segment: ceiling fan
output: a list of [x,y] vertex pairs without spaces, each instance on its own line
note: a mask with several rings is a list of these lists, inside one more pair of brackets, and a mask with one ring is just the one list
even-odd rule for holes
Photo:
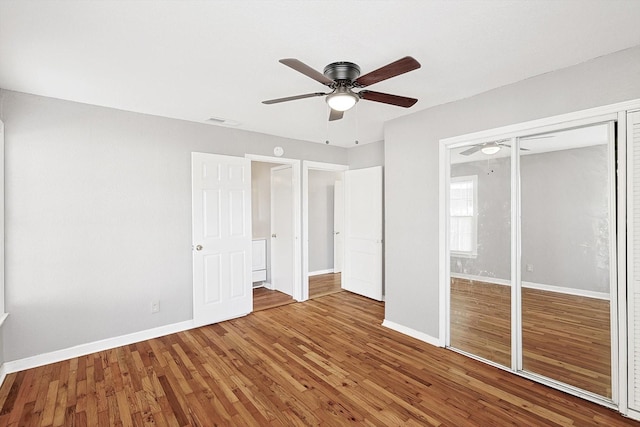
[[418,101],[417,99],[367,90],[353,91],[408,72],[420,68],[421,64],[412,57],[407,56],[364,75],[360,76],[360,68],[357,64],[350,62],[334,62],[325,67],[322,74],[299,60],[292,58],[281,59],[279,62],[311,78],[328,87],[331,91],[326,93],[318,92],[263,101],[264,104],[272,104],[313,97],[327,96],[326,101],[331,109],[329,121],[342,119],[344,112],[350,109],[361,99],[408,108],[412,106]]
[[[487,155],[492,155],[497,153],[503,147],[512,147],[504,142],[510,141],[510,139],[503,139],[501,140],[493,141],[477,144],[472,146],[468,149],[464,151],[460,152],[460,155],[468,156],[473,154],[479,151]],[[520,147],[520,151],[531,151],[528,149],[524,148]]]
[[[462,155],[468,156],[473,154],[479,151],[487,155],[492,155],[500,151],[501,147],[512,147],[504,142],[510,141],[510,138],[504,139],[477,144],[472,146],[468,149],[459,153]],[[545,134],[541,135],[537,135],[524,137],[520,138],[521,141],[530,140],[540,139],[555,138],[556,135],[552,134]],[[531,151],[528,148],[520,147],[520,151]]]

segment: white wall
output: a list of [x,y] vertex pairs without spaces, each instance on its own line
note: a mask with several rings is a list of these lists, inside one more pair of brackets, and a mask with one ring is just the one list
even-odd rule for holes
[[[163,118],[1,90],[0,95],[0,118],[5,124],[6,159],[6,307],[10,315],[3,327],[5,360],[10,361],[191,319],[192,315],[191,193],[190,153],[194,151],[244,156],[245,152],[269,156],[275,146],[283,146],[288,157],[329,163],[348,164],[347,149],[292,140],[234,129]],[[151,315],[150,305],[153,298],[160,301],[161,312]]]
[[640,98],[640,46],[571,67],[532,78],[465,99],[425,110],[388,122],[385,127],[385,188],[386,296],[385,319],[437,339],[439,333],[438,291],[439,269],[439,140],[445,138],[638,98]]

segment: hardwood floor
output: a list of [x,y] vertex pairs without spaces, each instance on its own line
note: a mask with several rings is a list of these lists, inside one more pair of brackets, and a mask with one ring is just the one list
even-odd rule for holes
[[342,291],[341,284],[341,273],[331,273],[312,276],[309,277],[309,298],[313,299],[322,296],[328,295]]
[[268,426],[342,425],[401,426],[447,425],[452,426],[538,426],[595,425],[618,426],[639,425],[606,408],[557,391],[442,348],[435,347],[383,327],[384,304],[347,292],[341,292],[312,300],[253,313],[244,317],[8,375],[0,390],[0,426]]
[[291,296],[278,291],[272,290],[262,287],[253,289],[253,308],[254,312],[272,308],[296,302]]
[[[611,397],[611,370],[609,301],[531,289],[522,288],[523,360],[524,369],[592,392],[607,397]],[[451,296],[451,346],[510,367],[510,336],[511,306],[510,287],[483,282],[452,279]]]
[[[259,311],[276,307],[296,302],[293,298],[283,293],[262,287],[253,289],[253,297],[254,311]],[[329,274],[318,275],[309,277],[309,298],[311,299],[331,294],[342,291],[341,284],[340,273],[334,274]]]

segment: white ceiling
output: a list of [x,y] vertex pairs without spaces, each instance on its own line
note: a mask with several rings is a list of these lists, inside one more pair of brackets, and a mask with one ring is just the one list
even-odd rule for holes
[[[50,1],[0,0],[0,88],[197,122],[216,117],[241,122],[237,128],[322,143],[328,138],[333,145],[352,146],[356,138],[363,144],[383,139],[383,122],[429,107],[468,97],[478,93],[640,44],[640,0],[472,1],[438,0],[406,1],[235,1]],[[420,62],[423,68],[369,87],[373,90],[418,98],[419,102],[410,110],[362,100],[342,121],[327,123],[327,107],[323,98],[311,98],[273,105],[262,105],[261,100],[321,91],[326,87],[278,62],[281,58],[296,58],[321,72],[326,64],[337,61],[351,61],[360,65],[363,74],[409,54]]]

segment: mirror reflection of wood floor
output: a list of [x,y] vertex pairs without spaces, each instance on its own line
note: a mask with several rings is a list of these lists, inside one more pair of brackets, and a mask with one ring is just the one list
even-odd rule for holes
[[263,426],[426,426],[430,425],[467,426],[640,426],[612,410],[530,381],[448,350],[436,347],[381,326],[384,316],[384,304],[344,291],[303,302],[252,313],[243,317],[119,347],[8,375],[0,389],[0,426]]
[[[311,299],[331,294],[342,291],[341,284],[341,273],[330,273],[321,275],[309,276],[309,298]],[[296,301],[290,296],[280,292],[262,287],[253,289],[253,297],[254,311],[258,311],[289,304]]]
[[[523,364],[526,371],[542,375],[606,397],[611,397],[611,370],[609,301],[527,288],[522,288]],[[510,344],[511,299],[509,286],[453,278],[451,288],[451,346],[506,366],[511,366]]]

